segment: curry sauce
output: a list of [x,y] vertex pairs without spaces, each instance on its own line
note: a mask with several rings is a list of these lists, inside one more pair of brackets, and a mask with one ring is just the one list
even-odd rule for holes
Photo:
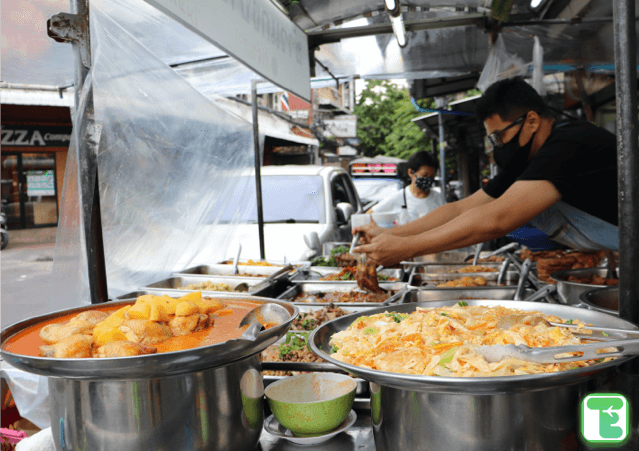
[[[239,324],[244,316],[251,310],[260,305],[249,300],[224,300],[225,308],[212,314],[215,323],[211,326],[187,335],[173,336],[162,342],[154,344],[158,353],[186,350],[203,346],[221,343],[229,340],[239,338],[246,328],[238,329]],[[13,353],[37,357],[41,356],[40,347],[46,344],[39,335],[41,331],[46,325],[68,323],[71,319],[78,315],[78,311],[70,314],[54,318],[44,322],[30,326],[10,337],[3,346],[3,350]],[[89,310],[101,311],[111,314],[131,303],[117,306],[97,306]],[[273,325],[265,324],[266,328]]]

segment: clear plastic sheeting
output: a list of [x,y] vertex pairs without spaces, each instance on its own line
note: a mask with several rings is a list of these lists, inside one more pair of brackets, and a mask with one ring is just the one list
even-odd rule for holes
[[[218,219],[208,214],[214,207],[223,211],[235,210],[230,222],[242,222],[250,207],[232,197],[232,193],[245,192],[254,164],[252,125],[225,112],[197,91],[123,29],[101,9],[101,2],[92,2],[91,17],[93,67],[87,80],[84,95],[92,83],[96,123],[101,127],[101,139],[98,157],[101,212],[109,295],[113,297],[167,277],[173,272],[194,264],[215,262],[227,257],[228,243],[232,236],[232,229],[216,229]],[[77,166],[68,165],[64,192],[59,237],[64,238],[56,250],[51,302],[52,310],[89,303],[85,278],[77,276],[78,271],[86,272],[80,215],[73,205],[77,205]],[[83,148],[86,144],[81,142],[70,147],[70,162],[76,158],[77,147]],[[199,253],[206,254],[202,261],[194,261]]]
[[477,84],[477,88],[483,92],[491,85],[497,81],[504,79],[527,74],[529,64],[517,56],[508,52],[505,45],[502,35],[499,35],[495,43],[492,47],[485,65]]

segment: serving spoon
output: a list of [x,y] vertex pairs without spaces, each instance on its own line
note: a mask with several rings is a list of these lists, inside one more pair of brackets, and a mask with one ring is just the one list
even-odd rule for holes
[[277,304],[271,303],[265,303],[253,309],[246,314],[238,326],[238,329],[248,326],[240,338],[247,339],[253,341],[256,339],[264,323],[273,323],[280,324],[286,321],[290,318],[290,314],[287,309]]

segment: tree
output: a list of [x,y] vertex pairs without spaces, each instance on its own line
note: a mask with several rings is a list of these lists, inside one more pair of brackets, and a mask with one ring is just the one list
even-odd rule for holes
[[[392,156],[407,159],[415,152],[419,150],[431,151],[431,140],[410,120],[423,114],[417,111],[411,102],[410,96],[407,89],[401,88],[387,80],[367,80],[365,87],[362,91],[354,108],[354,113],[358,118],[357,133],[364,155],[369,156],[381,155]],[[417,101],[419,105],[426,108],[434,108],[434,102],[431,98]]]
[[388,155],[389,148],[385,138],[393,131],[394,125],[393,117],[398,106],[407,99],[405,92],[396,85],[387,80],[367,80],[365,88],[361,93],[354,108],[354,114],[358,117],[357,130],[357,135],[365,156]]

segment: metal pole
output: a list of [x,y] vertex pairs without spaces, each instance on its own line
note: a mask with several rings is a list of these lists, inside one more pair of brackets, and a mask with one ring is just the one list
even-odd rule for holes
[[[78,149],[78,174],[80,197],[86,253],[90,300],[92,304],[108,302],[107,282],[99,200],[98,167],[97,157],[100,138],[100,131],[95,121],[92,86],[87,96],[82,121],[75,123],[73,127],[81,127],[78,134],[81,141],[77,143]],[[89,0],[70,0],[71,11],[82,19],[86,20],[86,32],[78,38],[84,42],[76,41],[72,42],[75,59],[75,108],[77,113],[80,104],[84,82],[88,73],[89,69],[85,64],[90,65],[90,60],[82,63],[81,46],[90,53],[89,12]]]
[[441,113],[438,115],[439,123],[439,135],[440,157],[440,172],[441,188],[442,196],[446,197],[446,184],[445,177],[446,179],[445,156],[445,142],[444,131],[443,116]]
[[639,239],[639,210],[638,206],[639,192],[639,162],[637,116],[637,88],[635,10],[635,0],[615,0],[613,4],[615,50],[616,110],[617,108],[616,123],[618,151],[619,229],[619,317],[639,325],[639,323]]
[[261,164],[259,138],[258,116],[257,93],[257,84],[264,81],[260,79],[252,79],[251,84],[252,116],[253,124],[254,151],[255,163],[255,171],[256,193],[257,205],[258,225],[260,252],[260,256],[261,260],[265,260],[264,227],[262,195],[261,178]]

